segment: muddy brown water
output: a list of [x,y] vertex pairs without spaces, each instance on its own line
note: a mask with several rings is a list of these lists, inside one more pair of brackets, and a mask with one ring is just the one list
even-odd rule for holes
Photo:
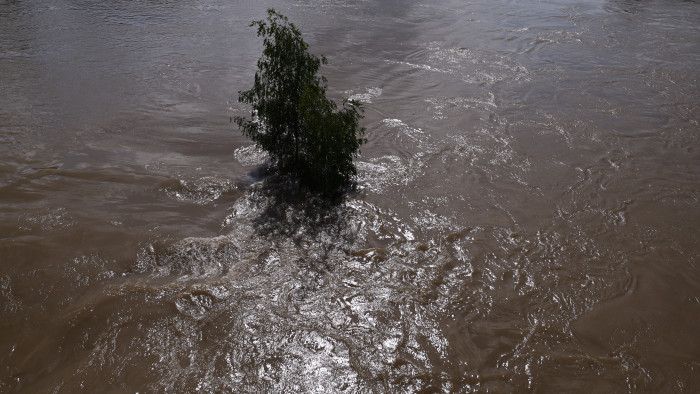
[[[0,10],[0,392],[555,392],[697,392],[700,388],[700,144],[700,3],[676,0],[424,1],[170,1],[4,0]],[[260,170],[266,161],[235,128],[229,118],[248,111],[236,102],[236,91],[250,88],[261,44],[248,22],[262,18],[270,5],[287,15],[301,29],[313,52],[328,56],[329,95],[363,100],[368,141],[357,161],[359,186],[338,207],[285,192],[284,184]]]

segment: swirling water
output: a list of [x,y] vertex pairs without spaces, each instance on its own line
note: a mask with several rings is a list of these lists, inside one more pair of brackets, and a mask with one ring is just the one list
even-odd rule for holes
[[[0,2],[0,264],[0,392],[692,392],[700,386],[700,271],[699,220],[700,6],[696,1],[660,0],[442,1],[278,1],[259,3],[217,0],[152,2],[144,1],[29,0]],[[357,161],[359,186],[340,205],[330,205],[312,196],[290,193],[287,184],[264,172],[265,157],[230,124],[230,118],[248,111],[236,102],[236,91],[250,88],[261,44],[248,24],[273,6],[297,24],[314,52],[328,56],[329,95],[364,101],[368,142]]]

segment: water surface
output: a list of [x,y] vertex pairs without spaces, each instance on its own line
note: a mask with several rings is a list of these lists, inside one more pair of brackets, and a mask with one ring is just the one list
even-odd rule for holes
[[[696,1],[556,0],[537,2],[491,1],[279,1],[260,3],[213,0],[193,1],[27,1],[0,2],[0,357],[0,392],[415,392],[693,392],[700,384],[700,253],[699,237],[700,6]],[[289,193],[282,181],[264,174],[265,159],[229,120],[249,110],[236,102],[237,91],[250,88],[262,44],[248,24],[273,6],[297,24],[314,53],[328,56],[329,95],[364,101],[368,142],[357,161],[359,186],[340,205],[330,206],[315,198]]]

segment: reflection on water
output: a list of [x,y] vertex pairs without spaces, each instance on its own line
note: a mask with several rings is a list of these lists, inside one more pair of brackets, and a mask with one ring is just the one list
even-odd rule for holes
[[[0,201],[0,392],[415,392],[419,391],[462,392],[691,392],[700,385],[700,273],[696,225],[700,196],[698,144],[700,11],[696,2],[591,0],[534,3],[491,2],[301,1],[260,5],[210,0],[202,2],[7,2],[0,5]],[[313,51],[327,55],[330,96],[351,96],[365,103],[368,140],[358,161],[358,187],[337,205],[324,202],[265,172],[265,157],[234,129],[229,119],[244,109],[235,100],[237,91],[249,88],[261,46],[248,22],[261,17],[272,4],[302,29]]]

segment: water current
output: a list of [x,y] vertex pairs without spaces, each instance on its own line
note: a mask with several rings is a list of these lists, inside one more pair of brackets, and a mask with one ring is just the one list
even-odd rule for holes
[[[0,392],[46,393],[103,392],[461,392],[697,392],[700,388],[700,3],[680,0],[453,0],[137,1],[116,0],[0,0]],[[357,188],[336,206],[289,190],[283,181],[265,173],[265,157],[231,124],[231,117],[249,112],[237,102],[237,91],[250,88],[262,45],[248,22],[263,18],[267,7],[276,7],[300,28],[313,53],[326,55],[330,97],[364,101],[368,142],[357,160]]]

